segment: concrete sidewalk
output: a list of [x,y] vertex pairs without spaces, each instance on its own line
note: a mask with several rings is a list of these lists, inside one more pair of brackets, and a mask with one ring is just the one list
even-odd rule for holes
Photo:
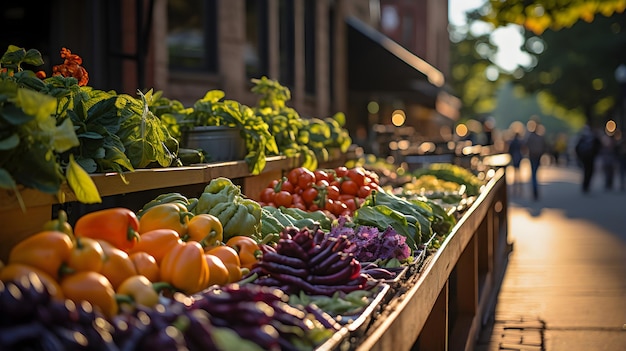
[[[604,350],[611,351],[626,350],[626,192],[604,192],[601,171],[596,173],[590,194],[582,194],[580,189],[581,171],[574,167],[543,166],[539,171],[540,197],[538,201],[532,201],[527,166],[523,165],[524,193],[516,195],[509,192],[509,240],[513,245],[491,326],[481,337],[475,349],[480,351],[503,350],[588,351]],[[513,175],[508,171],[507,180]]]

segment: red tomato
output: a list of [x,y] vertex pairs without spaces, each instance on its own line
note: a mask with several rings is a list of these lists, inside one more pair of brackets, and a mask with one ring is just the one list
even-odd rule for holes
[[267,188],[263,189],[260,195],[260,199],[262,202],[269,203],[274,201],[275,192],[272,186]]
[[357,195],[357,194],[359,190],[359,186],[355,181],[351,180],[345,180],[341,183],[340,187],[341,193],[351,195]]
[[355,198],[351,198],[344,201],[344,202],[351,214],[352,213],[358,208],[358,204],[356,199]]
[[321,169],[318,169],[314,171],[315,179],[316,182],[319,182],[320,180],[324,180],[328,181],[329,179],[329,175],[326,171]]
[[267,187],[270,188],[276,188],[274,187],[278,184],[279,180],[275,179],[273,180],[269,183]]
[[291,207],[291,206],[293,202],[293,195],[290,193],[286,191],[281,191],[277,193],[276,193],[274,197],[274,202],[278,207],[282,206],[287,207]]
[[330,208],[326,208],[334,215],[339,216],[343,214],[347,214],[349,211],[347,205],[343,202],[339,200],[336,200],[330,204]]
[[311,212],[320,210],[319,206],[316,204],[314,203],[308,206],[308,211],[312,211]]
[[298,183],[299,178],[302,173],[304,169],[303,167],[300,167],[292,169],[289,173],[288,172],[287,178],[293,185],[297,185]]
[[334,185],[329,185],[331,186],[326,187],[327,197],[328,199],[337,200],[340,194],[340,191],[338,187]]
[[347,168],[343,166],[338,166],[340,167],[336,167],[335,170],[336,176],[339,178],[346,176],[348,172],[348,170]]
[[369,185],[364,185],[358,189],[357,196],[361,198],[365,198],[370,195],[372,189],[371,188]]
[[300,188],[304,189],[308,187],[315,182],[315,176],[313,172],[307,169],[303,168],[297,183]]
[[316,182],[316,185],[320,187],[326,187],[330,185],[328,181],[326,180],[321,180]]
[[318,190],[312,187],[305,189],[302,194],[302,198],[305,204],[306,204],[310,206],[317,197],[319,192],[318,191]]
[[364,169],[360,168],[353,168],[348,170],[347,175],[350,179],[354,181],[359,187],[365,185],[367,185],[367,180],[369,180],[370,179],[366,177]]
[[288,180],[284,180],[280,186],[280,189],[278,190],[283,190],[292,193],[294,192],[294,185]]

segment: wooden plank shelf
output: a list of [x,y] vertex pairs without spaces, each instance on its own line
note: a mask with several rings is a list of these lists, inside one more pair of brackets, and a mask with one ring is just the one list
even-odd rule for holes
[[[242,187],[242,192],[254,200],[272,179],[277,179],[290,170],[302,164],[300,157],[273,156],[266,159],[266,165],[261,174],[252,175],[246,162],[242,160],[214,163],[199,164],[183,167],[176,167],[141,169],[120,174],[116,172],[93,174],[91,176],[103,200],[101,204],[86,205],[76,202],[76,196],[67,184],[63,184],[58,194],[48,194],[37,190],[21,187],[18,191],[25,208],[21,208],[17,194],[11,190],[0,189],[0,220],[3,224],[0,234],[0,260],[5,261],[11,248],[22,239],[41,230],[45,222],[55,217],[57,206],[73,207],[69,222],[81,215],[95,209],[122,206],[136,210],[160,193],[178,191],[190,197],[198,196],[211,180],[218,177],[226,177]],[[350,155],[333,152],[330,160],[319,165],[323,168],[330,168],[344,164]]]

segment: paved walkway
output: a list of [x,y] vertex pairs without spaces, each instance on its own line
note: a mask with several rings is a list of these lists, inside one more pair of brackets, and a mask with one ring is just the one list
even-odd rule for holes
[[[523,194],[513,194],[509,190],[509,239],[513,247],[496,307],[492,328],[481,337],[476,346],[477,351],[508,350],[578,351],[626,351],[626,192],[604,192],[601,172],[596,172],[591,192],[585,195],[580,190],[581,171],[574,167],[543,166],[539,171],[540,197],[538,201],[532,201],[527,165],[523,165]],[[507,180],[511,179],[512,173],[508,171]]]

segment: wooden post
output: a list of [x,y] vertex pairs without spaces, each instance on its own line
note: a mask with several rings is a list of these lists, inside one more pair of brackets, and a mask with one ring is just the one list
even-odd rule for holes
[[449,282],[446,282],[437,299],[416,343],[411,350],[448,350],[448,324],[449,286]]

